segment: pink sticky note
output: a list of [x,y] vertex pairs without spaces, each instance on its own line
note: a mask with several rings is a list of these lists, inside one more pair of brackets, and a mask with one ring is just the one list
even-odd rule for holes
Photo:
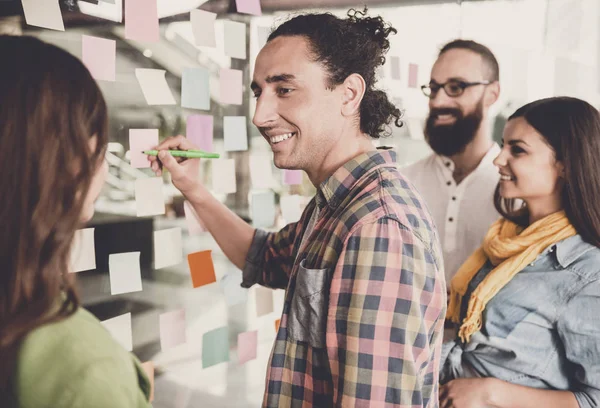
[[240,70],[222,68],[220,71],[220,98],[222,103],[228,104],[241,105],[242,103],[242,71]]
[[236,0],[236,4],[237,12],[240,13],[250,14],[260,16],[262,13],[261,7],[260,0]]
[[146,150],[150,150],[154,147],[158,145],[159,138],[158,129],[130,129],[129,134],[130,153],[131,165],[135,168],[150,168],[150,163],[147,155],[141,153]]
[[194,114],[187,117],[187,138],[193,142],[201,150],[212,152],[213,150],[213,116],[207,115]]
[[284,183],[288,185],[298,185],[302,183],[302,171],[300,170],[286,170],[288,169],[284,170]]
[[181,309],[176,311],[164,313],[159,315],[160,335],[161,348],[163,351],[185,343],[186,341],[186,329],[185,310]]
[[82,37],[82,60],[87,67],[94,78],[98,80],[115,81],[116,71],[116,44],[115,40],[111,40],[84,35]]
[[159,23],[157,7],[157,0],[125,0],[125,36],[127,39],[145,42],[155,42],[159,41]]
[[191,235],[196,235],[207,231],[203,224],[201,220],[192,206],[188,201],[184,201],[184,211],[188,228],[188,233]]
[[418,84],[418,65],[416,64],[410,63],[409,66],[409,73],[408,86],[411,88],[417,88]]
[[252,331],[238,334],[238,359],[240,365],[252,360],[256,359],[257,353],[257,331]]

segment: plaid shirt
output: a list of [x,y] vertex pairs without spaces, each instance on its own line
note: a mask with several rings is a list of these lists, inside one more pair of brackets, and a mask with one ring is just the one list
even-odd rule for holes
[[[446,300],[446,294],[440,243],[431,216],[415,190],[398,171],[394,151],[374,151],[359,156],[347,163],[322,184],[297,223],[291,223],[275,234],[256,230],[244,269],[242,286],[249,287],[256,283],[269,287],[287,289],[283,312],[269,365],[263,407],[438,407],[438,376]],[[302,237],[313,211],[318,211],[314,228],[300,249]]]

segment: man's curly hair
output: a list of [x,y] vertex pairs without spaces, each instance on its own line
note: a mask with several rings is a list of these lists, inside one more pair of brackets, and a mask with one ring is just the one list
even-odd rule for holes
[[332,89],[343,82],[348,76],[354,73],[361,75],[366,83],[366,89],[360,107],[360,130],[374,138],[391,135],[390,123],[394,123],[397,127],[402,127],[401,113],[388,98],[385,92],[375,88],[377,68],[385,63],[385,55],[390,48],[389,35],[398,33],[396,29],[385,23],[380,16],[368,17],[366,7],[361,11],[353,9],[348,11],[346,19],[341,19],[329,13],[315,14],[305,14],[294,17],[278,26],[268,37],[268,41],[281,36],[302,36],[308,39],[314,60],[322,64],[328,72],[328,88]]

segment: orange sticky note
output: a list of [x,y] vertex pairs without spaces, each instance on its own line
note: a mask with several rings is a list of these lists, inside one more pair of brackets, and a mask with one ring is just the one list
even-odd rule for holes
[[275,330],[277,333],[280,325],[280,319],[277,319],[278,320],[275,320],[274,324],[275,326]]
[[154,398],[154,377],[155,367],[153,361],[149,361],[141,364],[150,382],[150,395],[149,402],[153,402]]
[[216,282],[216,278],[213,261],[211,255],[211,250],[204,251],[188,254],[188,261],[194,289],[195,288]]

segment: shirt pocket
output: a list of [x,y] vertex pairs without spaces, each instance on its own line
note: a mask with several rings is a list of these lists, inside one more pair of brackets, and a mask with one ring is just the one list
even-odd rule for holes
[[301,342],[305,342],[315,348],[326,348],[325,334],[327,318],[329,294],[329,280],[330,270],[326,268],[324,269],[309,269],[304,267],[306,261],[302,260],[299,265],[295,285],[289,317],[288,334],[291,340]]

